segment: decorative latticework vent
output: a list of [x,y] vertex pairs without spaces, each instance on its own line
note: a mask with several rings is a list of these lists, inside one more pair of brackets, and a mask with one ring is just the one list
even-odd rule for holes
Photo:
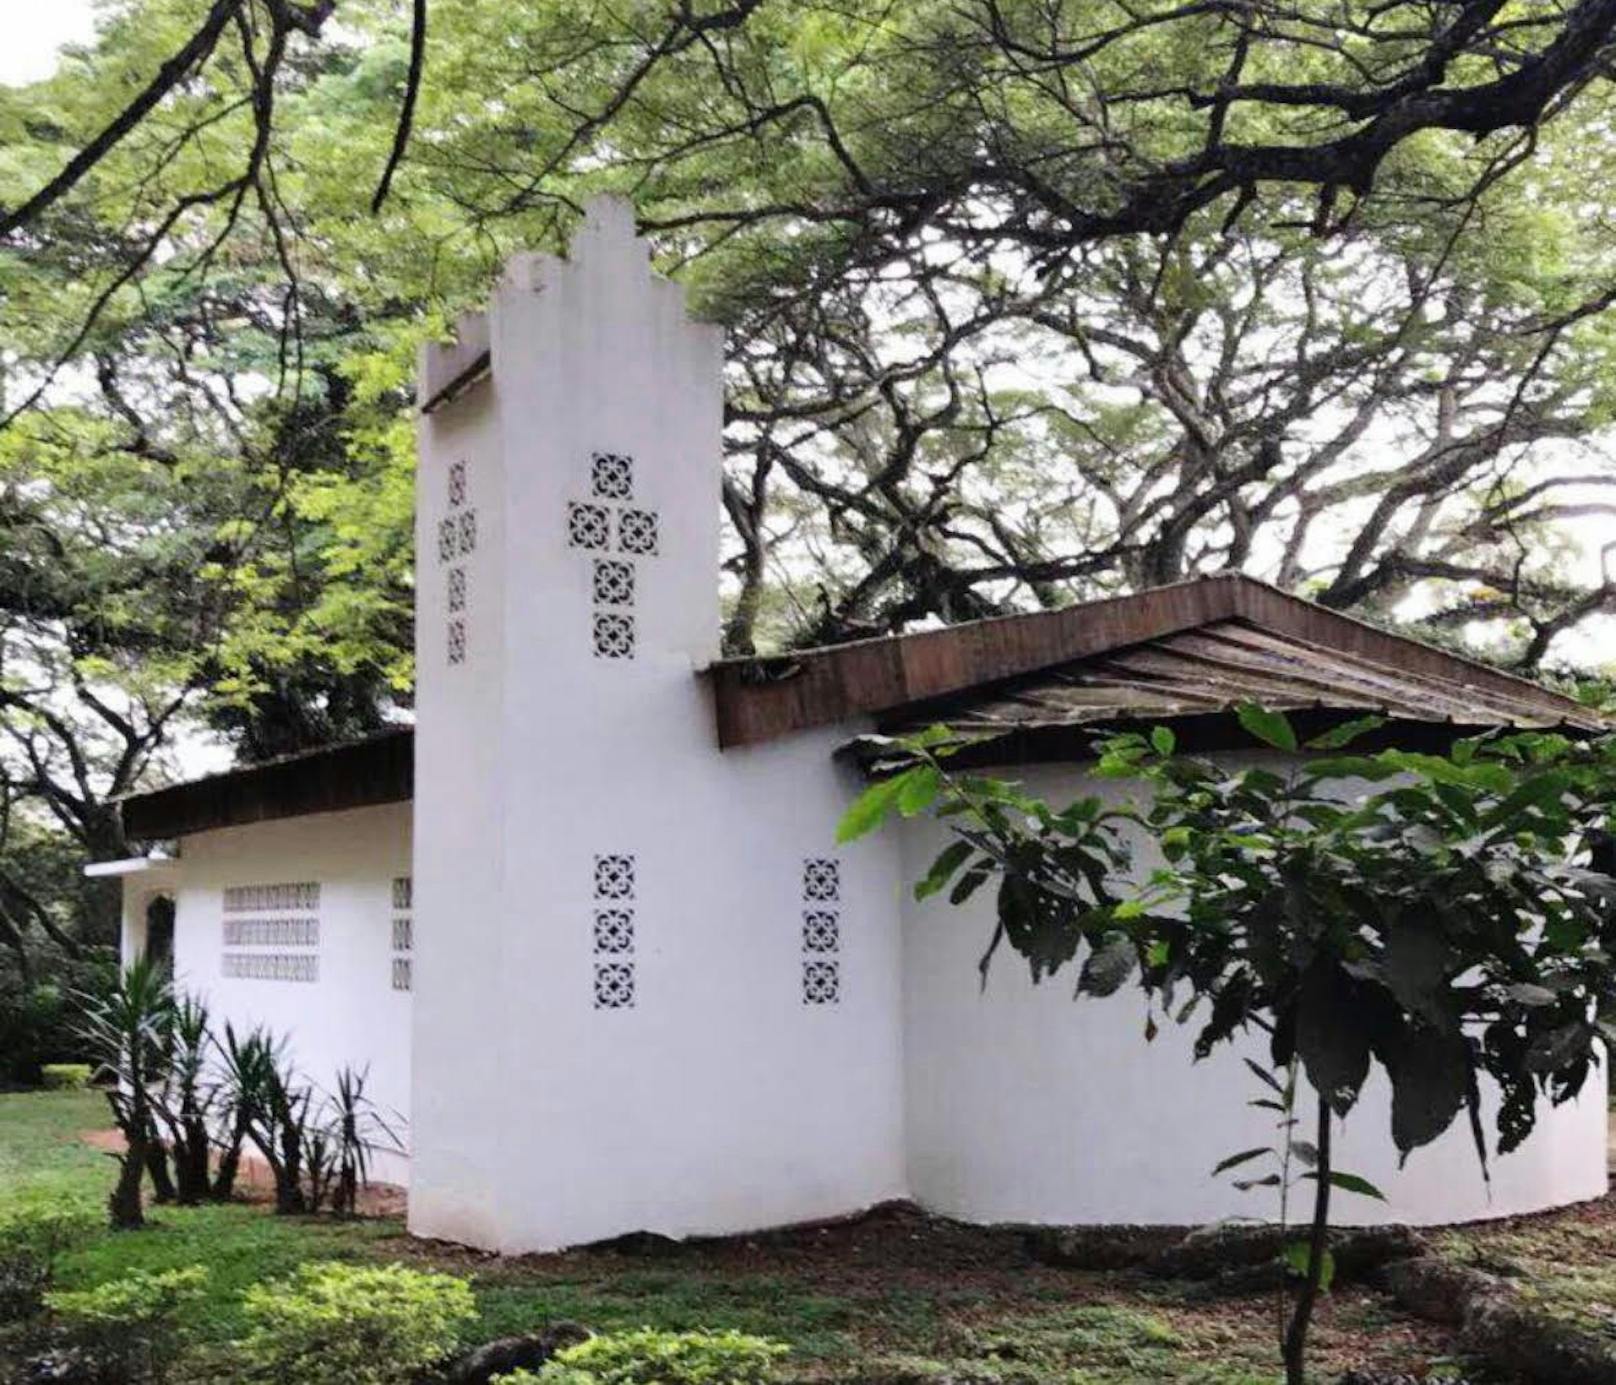
[[630,614],[602,613],[594,615],[593,622],[594,652],[599,658],[632,658],[635,652],[636,636],[634,618]]
[[810,858],[804,862],[803,875],[803,897],[809,901],[839,901],[840,887],[839,863],[835,859],[821,858]]
[[633,461],[629,456],[619,454],[597,453],[592,457],[591,469],[592,493],[597,499],[616,500],[629,500],[633,494]]
[[594,949],[596,953],[609,954],[632,952],[634,944],[634,920],[633,911],[629,909],[597,909],[594,916]]
[[[227,886],[223,891],[222,973],[226,978],[281,981],[314,982],[318,980],[318,952],[320,925],[315,913],[320,907],[320,883],[304,881]],[[235,951],[229,949],[262,947],[312,949],[305,952],[281,952]]]
[[597,604],[612,605],[632,605],[635,597],[635,570],[633,564],[625,561],[608,559],[595,559],[593,566],[593,599]]
[[225,946],[245,946],[312,947],[319,945],[319,921],[315,918],[227,918],[222,922]]
[[655,555],[658,551],[658,520],[656,514],[643,510],[627,509],[622,511],[619,520],[619,545],[623,552],[638,555]]
[[596,962],[594,970],[594,1004],[596,1009],[618,1009],[634,1007],[636,998],[635,968],[633,962]]
[[439,521],[437,546],[440,565],[446,565],[446,606],[448,614],[445,630],[445,659],[451,667],[467,663],[469,648],[470,577],[467,561],[475,552],[478,542],[478,512],[470,506],[470,471],[467,461],[459,460],[449,466],[447,477],[447,500],[449,513]]
[[411,991],[413,979],[413,946],[413,882],[409,875],[392,879],[391,900],[394,912],[391,922],[391,942],[394,955],[391,959],[391,988],[396,991]]
[[223,975],[228,978],[313,983],[319,980],[319,958],[317,954],[257,953],[226,952],[223,956]]
[[824,1005],[837,1003],[840,998],[840,910],[826,906],[840,903],[841,880],[839,862],[832,858],[817,857],[804,859],[802,873],[802,899],[809,906],[802,914],[802,956],[801,975],[803,1004]]
[[839,967],[837,961],[823,960],[819,961],[806,961],[803,966],[803,1001],[808,1004],[833,1004],[839,1000]]
[[613,853],[595,855],[593,873],[594,910],[592,939],[594,958],[593,1002],[596,1009],[632,1008],[637,997],[634,956],[636,937],[634,901],[637,889],[637,861],[633,854]]
[[815,910],[805,912],[803,919],[803,947],[805,951],[819,953],[837,951],[839,946],[839,922],[837,914],[830,911]]
[[252,912],[291,911],[306,912],[317,911],[320,905],[320,886],[318,882],[290,882],[283,883],[239,885],[226,887],[223,892],[223,907],[226,912]]
[[590,461],[590,502],[569,502],[566,513],[568,547],[596,551],[611,549],[614,532],[618,557],[593,559],[591,575],[592,616],[591,633],[593,655],[599,659],[624,660],[635,658],[638,651],[635,606],[637,591],[634,557],[655,556],[659,548],[659,524],[656,512],[620,504],[634,500],[634,459],[624,454],[595,452]]
[[575,502],[568,505],[568,541],[570,547],[594,550],[606,549],[609,544],[611,527],[609,512],[603,506]]
[[620,854],[604,854],[594,857],[594,892],[597,899],[619,900],[633,899],[635,894],[636,861],[634,855]]

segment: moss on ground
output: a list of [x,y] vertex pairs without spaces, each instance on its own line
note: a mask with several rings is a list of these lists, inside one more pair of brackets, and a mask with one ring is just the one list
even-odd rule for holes
[[1452,1260],[1501,1276],[1512,1283],[1532,1305],[1575,1325],[1616,1348],[1616,1200],[1610,1198],[1563,1211],[1451,1229],[1434,1237],[1438,1251]]

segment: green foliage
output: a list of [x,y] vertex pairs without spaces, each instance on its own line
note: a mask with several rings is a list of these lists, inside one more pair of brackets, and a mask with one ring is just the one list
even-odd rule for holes
[[185,1338],[185,1315],[205,1295],[208,1272],[201,1264],[154,1273],[138,1271],[87,1290],[50,1292],[46,1297],[47,1306],[64,1327],[76,1353],[89,1358],[97,1378],[114,1383],[167,1380]]
[[253,1378],[280,1385],[400,1385],[451,1352],[475,1315],[475,1304],[466,1281],[449,1275],[411,1270],[399,1265],[378,1267],[329,1262],[301,1266],[288,1282],[252,1286],[244,1300],[250,1331],[238,1347]]
[[157,1273],[136,1272],[87,1290],[54,1292],[47,1298],[50,1309],[69,1321],[110,1329],[142,1330],[149,1324],[171,1323],[186,1306],[203,1296],[209,1274],[205,1266],[196,1265]]
[[647,1329],[597,1336],[563,1351],[536,1373],[521,1371],[499,1378],[508,1385],[762,1385],[771,1378],[775,1361],[790,1349],[783,1344],[736,1331],[663,1332]]
[[[1438,1137],[1465,1112],[1485,1177],[1488,1155],[1480,1093],[1483,1073],[1500,1088],[1496,1148],[1509,1153],[1534,1129],[1540,1097],[1558,1105],[1578,1094],[1615,1032],[1600,1019],[1616,1012],[1616,843],[1610,834],[1609,805],[1616,796],[1616,736],[1580,743],[1554,733],[1521,732],[1457,741],[1447,754],[1348,754],[1353,741],[1380,723],[1369,717],[1324,732],[1282,771],[1265,761],[1243,769],[1176,754],[1171,735],[1123,735],[1105,744],[1095,772],[1144,782],[1151,796],[1143,808],[1107,811],[1092,797],[1058,810],[1002,782],[945,771],[954,746],[943,730],[888,747],[884,774],[843,817],[847,840],[874,829],[898,807],[905,782],[924,777],[956,836],[915,889],[924,898],[957,877],[956,903],[993,876],[1001,881],[984,971],[1002,942],[1027,960],[1035,982],[1084,956],[1078,993],[1111,995],[1136,968],[1153,1012],[1200,1018],[1197,1058],[1253,1030],[1267,1035],[1275,1075],[1247,1059],[1265,1089],[1252,1105],[1276,1113],[1277,1143],[1231,1153],[1214,1172],[1240,1172],[1236,1187],[1275,1189],[1283,1215],[1294,1184],[1313,1183],[1313,1233],[1288,1253],[1301,1282],[1281,1340],[1288,1382],[1303,1381],[1312,1305],[1334,1274],[1325,1239],[1332,1190],[1379,1198],[1369,1181],[1332,1165],[1332,1124],[1352,1112],[1373,1063],[1385,1069],[1392,1087],[1391,1136],[1403,1157]],[[1133,887],[1114,876],[1128,862],[1116,826],[1124,818],[1159,843],[1164,863]],[[1295,755],[1300,739],[1284,715],[1246,704],[1238,720],[1263,745]],[[1317,1141],[1294,1138],[1298,1071],[1318,1094]]]
[[[1575,1095],[1599,1059],[1600,1014],[1616,1000],[1609,959],[1616,951],[1616,882],[1600,865],[1610,853],[1604,819],[1616,780],[1616,741],[1575,742],[1555,734],[1526,732],[1458,741],[1448,754],[1338,754],[1377,722],[1370,718],[1316,737],[1309,756],[1284,773],[1262,764],[1232,771],[1213,761],[1162,753],[1163,739],[1123,735],[1104,746],[1099,774],[1144,780],[1152,794],[1144,809],[1107,809],[1090,797],[1056,809],[1003,782],[946,773],[937,794],[957,837],[916,888],[924,896],[958,879],[957,898],[998,877],[997,923],[983,965],[1003,942],[1027,961],[1035,980],[1088,953],[1080,990],[1108,994],[1132,966],[1163,1013],[1203,1014],[1195,1051],[1202,1056],[1255,1025],[1270,1033],[1274,1066],[1284,1070],[1295,1057],[1339,1117],[1351,1111],[1373,1061],[1385,1068],[1393,1084],[1392,1136],[1405,1157],[1468,1112],[1481,1155],[1479,1074],[1499,1083],[1498,1150],[1508,1153],[1532,1130],[1539,1092],[1558,1104]],[[866,791],[842,820],[848,838],[872,830],[895,811],[906,780],[940,773],[953,749],[944,736],[891,748],[891,774]],[[1116,827],[1122,819],[1146,828],[1167,858],[1137,889],[1117,878],[1128,859]],[[1269,746],[1296,746],[1292,725],[1280,714],[1245,706],[1241,722]]]
[[91,1065],[82,1063],[44,1064],[41,1069],[41,1085],[48,1090],[78,1090],[89,1086],[93,1071]]
[[99,992],[109,984],[117,966],[111,952],[93,948],[75,959],[50,942],[29,942],[31,975],[25,976],[0,953],[0,1083],[38,1084],[46,1065],[75,1062],[86,1056],[80,1032],[83,1020],[84,997]]

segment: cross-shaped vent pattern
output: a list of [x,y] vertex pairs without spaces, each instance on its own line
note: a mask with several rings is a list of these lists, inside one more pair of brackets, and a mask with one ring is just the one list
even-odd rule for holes
[[628,505],[634,498],[635,460],[623,453],[594,452],[590,460],[590,500],[569,502],[566,512],[567,543],[570,548],[603,553],[615,549],[618,556],[593,558],[591,573],[591,643],[595,658],[614,660],[634,659],[638,653],[636,616],[637,576],[634,558],[656,556],[659,550],[659,522],[657,512]]

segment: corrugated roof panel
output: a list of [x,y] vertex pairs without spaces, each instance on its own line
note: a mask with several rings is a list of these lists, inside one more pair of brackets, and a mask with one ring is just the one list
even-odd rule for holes
[[1048,729],[1221,713],[1251,701],[1282,712],[1315,709],[1348,715],[1373,713],[1403,722],[1530,728],[1566,725],[1586,730],[1605,729],[1602,719],[1568,701],[1522,685],[1523,696],[1512,687],[1483,687],[1438,679],[1284,633],[1259,629],[1240,619],[1226,619],[1061,664],[1004,686],[963,693],[944,708],[928,708],[925,717],[894,716],[883,729],[902,731],[940,720],[972,732]]

